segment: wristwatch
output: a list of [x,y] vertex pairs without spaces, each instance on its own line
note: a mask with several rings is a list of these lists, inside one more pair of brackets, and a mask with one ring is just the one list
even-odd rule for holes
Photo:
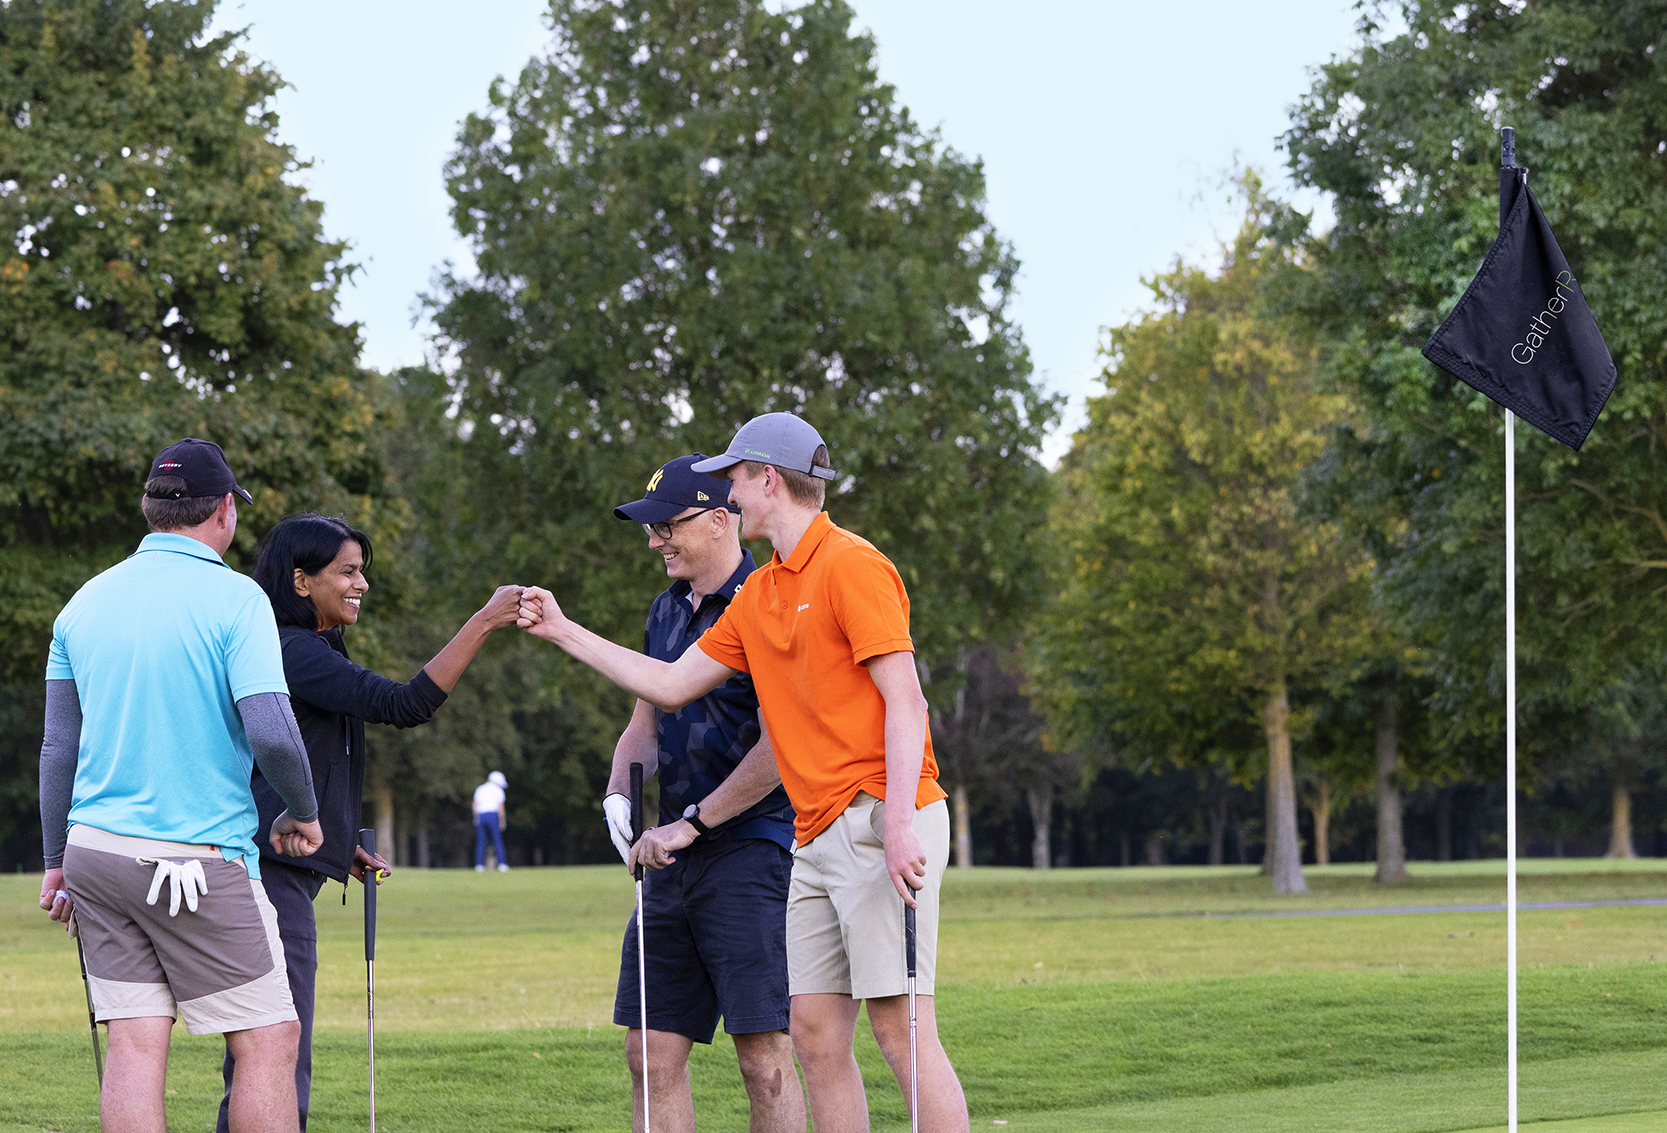
[[699,803],[689,804],[683,813],[682,818],[691,824],[699,835],[707,835],[711,833],[710,828],[702,822],[699,816]]

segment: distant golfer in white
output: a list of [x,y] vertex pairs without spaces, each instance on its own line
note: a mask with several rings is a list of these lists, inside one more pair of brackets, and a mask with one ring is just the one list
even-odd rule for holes
[[497,858],[497,868],[501,873],[508,870],[502,833],[503,828],[506,824],[506,796],[507,780],[500,771],[492,771],[487,781],[476,788],[473,798],[473,808],[476,831],[475,852],[475,872],[484,872],[487,840],[490,835]]

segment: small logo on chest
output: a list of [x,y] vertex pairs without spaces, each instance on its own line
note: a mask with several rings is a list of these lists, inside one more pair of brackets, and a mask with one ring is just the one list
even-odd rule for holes
[[798,605],[797,612],[802,612],[809,609],[809,603],[806,603]]

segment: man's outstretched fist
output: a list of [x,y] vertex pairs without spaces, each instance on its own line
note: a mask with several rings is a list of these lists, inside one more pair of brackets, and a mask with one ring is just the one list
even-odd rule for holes
[[536,636],[553,641],[557,627],[562,619],[562,612],[552,593],[540,587],[527,587],[521,595],[517,625]]

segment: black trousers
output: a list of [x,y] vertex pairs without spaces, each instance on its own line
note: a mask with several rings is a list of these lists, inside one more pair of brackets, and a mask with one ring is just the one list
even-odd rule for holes
[[[318,873],[265,859],[261,861],[262,885],[275,910],[285,957],[289,986],[301,1026],[295,1073],[300,1129],[306,1131],[311,1081],[311,1051],[317,959],[317,936],[313,902],[326,879]],[[224,1056],[223,1071],[226,1092],[219,1108],[216,1133],[229,1133],[229,1097],[235,1064],[229,1048]]]

